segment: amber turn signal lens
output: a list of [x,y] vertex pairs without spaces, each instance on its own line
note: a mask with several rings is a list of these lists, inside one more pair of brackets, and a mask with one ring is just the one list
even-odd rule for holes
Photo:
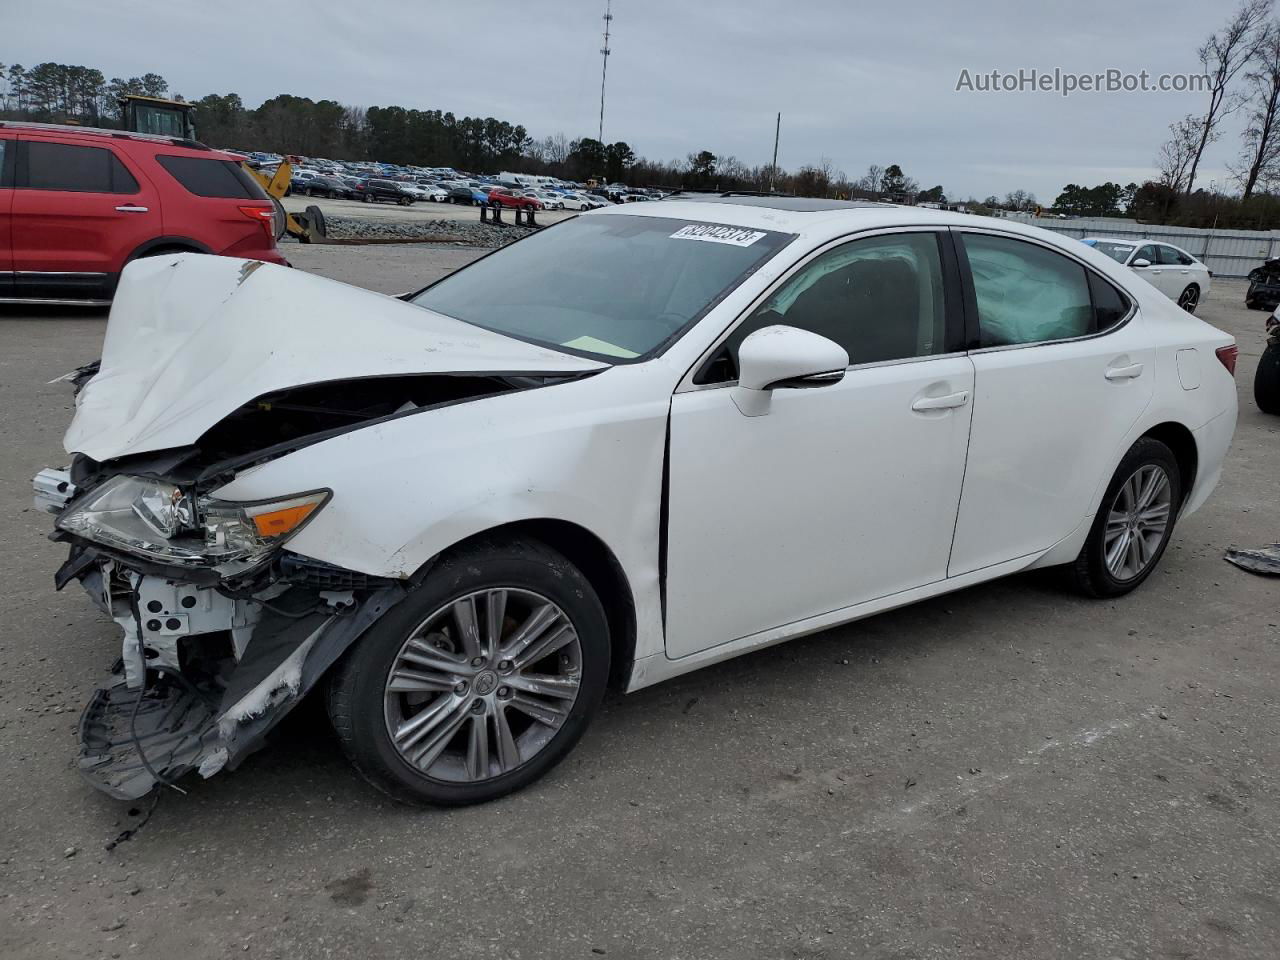
[[314,502],[295,505],[255,515],[252,519],[257,533],[260,537],[267,538],[279,536],[290,532],[301,524],[319,504]]

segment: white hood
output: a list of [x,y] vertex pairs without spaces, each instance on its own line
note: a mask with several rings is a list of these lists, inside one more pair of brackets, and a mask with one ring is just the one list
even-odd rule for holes
[[567,373],[597,370],[607,365],[514,340],[385,296],[280,266],[217,256],[184,254],[136,260],[123,271],[108,322],[100,369],[77,397],[77,412],[65,436],[64,448],[100,460],[190,444],[232,411],[259,396],[288,387],[340,379],[420,373]]

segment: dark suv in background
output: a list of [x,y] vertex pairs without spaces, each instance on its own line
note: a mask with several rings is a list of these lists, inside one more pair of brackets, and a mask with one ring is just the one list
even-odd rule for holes
[[394,181],[382,179],[370,179],[355,186],[355,194],[362,202],[388,201],[407,206],[415,203],[415,197],[404,189],[400,184]]
[[272,200],[233,157],[189,140],[91,128],[0,121],[0,302],[46,301],[89,304],[109,303],[124,265],[139,257],[172,252],[200,252],[261,260],[288,265],[276,246],[278,220]]

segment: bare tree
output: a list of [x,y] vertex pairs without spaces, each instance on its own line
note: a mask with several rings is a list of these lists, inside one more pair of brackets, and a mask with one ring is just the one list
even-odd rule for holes
[[562,131],[552,136],[548,136],[544,142],[546,158],[549,163],[562,164],[566,161],[571,150],[571,142]]
[[1280,25],[1274,22],[1266,28],[1263,42],[1258,52],[1255,67],[1245,75],[1250,86],[1248,124],[1242,136],[1245,146],[1241,159],[1242,165],[1240,176],[1244,199],[1248,201],[1264,172],[1272,172],[1280,162]]
[[1242,98],[1228,89],[1238,73],[1256,57],[1264,35],[1260,29],[1270,16],[1272,0],[1246,0],[1222,30],[1211,35],[1197,52],[1205,74],[1209,77],[1209,104],[1205,112],[1198,120],[1199,132],[1194,151],[1185,175],[1184,191],[1188,196],[1192,192],[1198,167],[1205,148],[1213,141],[1221,121],[1241,105]]
[[[1169,126],[1171,136],[1161,147],[1156,159],[1160,174],[1160,182],[1175,191],[1182,190],[1188,181],[1188,174],[1199,152],[1203,149],[1201,137],[1202,133],[1201,119],[1193,115],[1188,115]],[[1211,131],[1209,142],[1217,138],[1217,131]]]
[[876,164],[869,165],[867,172],[855,185],[859,190],[870,193],[877,194],[880,192],[885,173],[884,167]]

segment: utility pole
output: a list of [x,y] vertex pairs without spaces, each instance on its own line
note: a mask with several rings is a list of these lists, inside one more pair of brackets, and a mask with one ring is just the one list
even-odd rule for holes
[[607,70],[608,57],[610,53],[609,41],[612,16],[611,11],[611,0],[607,0],[606,13],[603,18],[604,24],[603,46],[600,51],[602,56],[602,73],[598,137],[599,142],[603,143],[603,122],[605,99],[605,86]]
[[780,125],[781,115],[780,111],[777,115],[775,134],[775,143],[773,153],[773,158],[770,171],[769,192],[773,192],[775,188],[775,184],[777,169],[777,159],[780,134]]

